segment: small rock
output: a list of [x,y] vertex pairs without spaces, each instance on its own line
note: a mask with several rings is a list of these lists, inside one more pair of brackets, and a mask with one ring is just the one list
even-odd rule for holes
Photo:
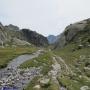
[[43,79],[39,79],[41,80],[39,81],[41,86],[49,85],[50,79],[48,78],[41,78]]
[[90,90],[90,88],[87,86],[83,86],[79,89],[82,90]]
[[37,85],[33,87],[36,89],[40,89],[40,85]]

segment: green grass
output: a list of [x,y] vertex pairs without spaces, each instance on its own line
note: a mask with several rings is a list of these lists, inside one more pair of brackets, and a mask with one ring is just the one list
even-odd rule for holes
[[[48,86],[48,90],[59,90],[59,88],[58,84],[54,83],[56,82],[51,81],[51,83],[49,87]],[[46,90],[46,89],[45,88],[45,90]]]
[[[81,55],[88,56],[90,55],[90,48],[83,48],[78,50],[75,48],[78,47],[74,44],[70,44],[65,47],[66,48],[59,49],[53,52],[56,54],[60,56],[65,60],[67,64],[73,64],[79,59]],[[75,51],[72,50],[76,49]]]
[[85,86],[90,86],[90,81],[87,81],[85,77],[79,78],[77,76],[78,81],[76,80],[74,80],[67,76],[62,76],[64,77],[59,77],[58,80],[60,84],[61,85],[65,87],[69,90],[80,90],[80,87]]
[[17,56],[19,56],[19,55],[28,53],[29,54],[37,50],[36,49],[35,47],[20,47],[14,48],[8,47],[6,48],[0,48],[0,69],[6,67],[9,62],[14,58]]
[[[43,67],[41,72],[44,76],[48,74],[48,72],[52,69],[53,59],[52,61],[53,53],[50,51],[48,51],[38,57],[33,59],[29,61],[27,61],[20,66],[20,68],[25,68],[29,67],[27,68],[32,67],[37,67],[42,66]],[[42,77],[35,77],[28,85],[25,90],[35,90],[37,89],[33,88],[35,85],[40,85],[39,81],[38,80]],[[59,89],[58,85],[51,80],[50,81],[50,85],[42,87],[42,85],[40,89],[37,90],[60,90]]]
[[[65,48],[59,49],[55,51],[52,52],[57,55],[62,57],[69,66],[74,73],[76,73],[76,76],[68,75],[67,76],[63,75],[58,78],[58,80],[61,86],[65,86],[68,90],[80,90],[81,87],[85,85],[88,86],[90,86],[90,81],[88,77],[87,77],[85,73],[84,75],[83,67],[84,67],[86,62],[88,62],[88,59],[82,60],[80,58],[81,55],[83,55],[87,57],[90,55],[90,48],[83,48],[78,50],[76,45],[72,43],[72,44],[67,45]],[[47,73],[51,68],[51,66],[52,62],[49,62],[53,59],[52,58],[53,55],[51,51],[49,52],[48,52],[40,56],[39,57],[32,60],[28,61],[21,65],[21,68],[34,67],[43,66],[42,74],[43,73],[45,75],[47,75]],[[50,86],[46,87],[42,87],[38,90],[59,90],[58,87],[58,85],[52,82],[50,82]],[[25,90],[36,90],[33,88],[34,86],[39,84],[38,80],[40,77],[33,79],[31,83],[30,81],[30,83]],[[79,67],[79,68],[82,72],[81,75],[82,73],[82,78],[79,78],[80,73],[76,70],[76,66],[75,65],[79,62],[77,61],[82,62],[83,60],[83,62]],[[73,68],[71,66],[72,64]],[[75,49],[74,51],[72,50]]]
[[35,77],[28,85],[25,89],[26,90],[35,90],[33,87],[36,85],[38,85],[38,78],[40,77]]
[[69,90],[80,90],[81,85],[82,87],[81,83],[80,83],[76,81],[72,80],[71,81],[69,77],[62,77],[61,79],[61,77],[58,79],[60,84],[65,87]]
[[[59,49],[55,51],[52,52],[57,55],[62,57],[65,61],[68,66],[69,64],[69,66],[74,73],[76,73],[75,77],[73,74],[73,76],[69,74],[70,75],[65,76],[64,73],[62,76],[58,77],[58,82],[59,80],[60,85],[65,87],[69,90],[81,90],[79,89],[83,86],[90,86],[90,81],[88,76],[87,78],[87,76],[83,70],[83,69],[85,65],[85,63],[86,63],[90,60],[88,59],[90,56],[90,48],[87,48],[77,49],[78,46],[72,43],[68,45],[65,48]],[[20,67],[22,68],[33,67],[43,66],[42,74],[43,73],[45,75],[47,75],[48,71],[50,71],[51,67],[51,64],[54,62],[51,62],[52,58],[53,55],[51,51],[46,53],[42,55],[41,55],[37,58],[35,58],[22,64]],[[39,84],[38,79],[41,77],[37,77],[33,79],[30,83],[25,90],[35,90],[37,89],[33,88],[34,86]],[[59,86],[55,83],[51,81],[49,86],[47,87],[42,87],[38,90],[59,90],[58,87]],[[82,63],[77,67],[82,71],[81,73],[76,70],[77,66],[75,65],[79,63],[78,62]],[[82,59],[80,57],[80,56],[84,56],[88,58]],[[79,75],[83,76],[80,79]],[[72,66],[74,67],[71,67]]]
[[[85,47],[80,49],[76,48],[79,46],[77,44],[71,43],[69,44],[63,48],[61,49],[57,49],[59,50],[54,51],[55,54],[63,58],[63,61],[64,59],[66,63],[76,75],[77,76],[70,76],[68,75],[67,77],[63,75],[64,76],[59,78],[60,84],[68,88],[68,90],[80,90],[81,85],[82,86],[86,86],[84,85],[89,86],[90,86],[90,77],[88,77],[84,71],[85,64],[90,62],[90,48],[88,47],[89,48]],[[84,56],[86,58],[82,59],[84,58],[80,58],[80,56]],[[83,76],[81,77],[83,78],[79,78],[79,75]],[[82,72],[77,71],[79,70]]]
[[42,66],[43,69],[42,72],[45,76],[48,72],[49,71],[50,71],[52,63],[53,63],[52,60],[52,53],[50,52],[45,52],[44,54],[39,56],[39,57],[33,59],[25,62],[22,64],[21,64],[20,68],[24,68],[37,67]]
[[[41,85],[40,89],[36,89],[39,90],[59,90],[59,88],[57,84],[52,81],[50,81],[50,84],[46,86],[42,87]],[[36,85],[40,85],[39,80],[40,77],[35,77],[28,85],[25,89],[26,90],[37,90],[33,87]]]

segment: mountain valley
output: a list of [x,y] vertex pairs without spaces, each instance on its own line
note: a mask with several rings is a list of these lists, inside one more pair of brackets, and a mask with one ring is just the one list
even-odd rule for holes
[[[90,19],[87,19],[82,21],[71,24],[65,28],[64,32],[63,32],[57,36],[52,35],[48,37],[46,37],[34,31],[32,31],[28,29],[21,29],[20,31],[19,27],[12,25],[4,26],[0,23],[0,90],[8,90],[4,88],[9,88],[10,90],[14,90],[13,88],[13,87],[17,88],[15,90],[90,90]],[[25,55],[25,57],[23,56],[21,55]]]

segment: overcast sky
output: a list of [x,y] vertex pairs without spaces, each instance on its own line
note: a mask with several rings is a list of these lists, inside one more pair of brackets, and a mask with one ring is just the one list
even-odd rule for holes
[[55,35],[59,34],[63,31],[66,26],[77,21],[79,21],[85,19],[90,18],[90,0],[0,0],[0,21],[5,25],[12,24],[17,25],[21,28],[30,28],[30,29],[38,32],[46,36],[50,34],[54,34]]

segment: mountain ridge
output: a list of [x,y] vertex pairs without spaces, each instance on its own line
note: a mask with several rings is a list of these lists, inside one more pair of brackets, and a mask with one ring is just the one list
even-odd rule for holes
[[[89,28],[90,30],[90,25],[89,27],[90,23],[90,19],[87,19],[79,22],[77,22],[73,24],[71,24],[65,28],[64,32],[59,35],[59,39],[57,40],[55,44],[55,48],[59,48],[57,47],[61,48],[68,44],[68,43],[72,42],[75,37],[76,39],[77,34],[80,33],[84,32],[85,30],[88,31],[90,31]],[[78,37],[77,40],[79,39]],[[88,30],[87,29],[88,27]],[[85,31],[85,33],[86,33],[86,32]],[[84,37],[84,34],[83,35]],[[74,41],[75,43],[75,40]]]
[[[33,31],[29,29],[19,29],[19,27],[17,26],[12,25],[12,24],[4,26],[3,27],[2,23],[0,23],[0,45],[4,44],[2,45],[6,46],[4,45],[10,45],[11,44],[12,45],[16,37],[18,40],[19,41],[23,43],[24,43],[24,45],[28,45],[30,44],[28,43],[33,44],[37,46],[47,46],[48,45],[48,41],[47,38],[40,34],[35,32],[36,31]],[[17,43],[19,44],[17,45],[23,45],[21,43],[15,41]],[[15,42],[14,44],[16,45]]]

